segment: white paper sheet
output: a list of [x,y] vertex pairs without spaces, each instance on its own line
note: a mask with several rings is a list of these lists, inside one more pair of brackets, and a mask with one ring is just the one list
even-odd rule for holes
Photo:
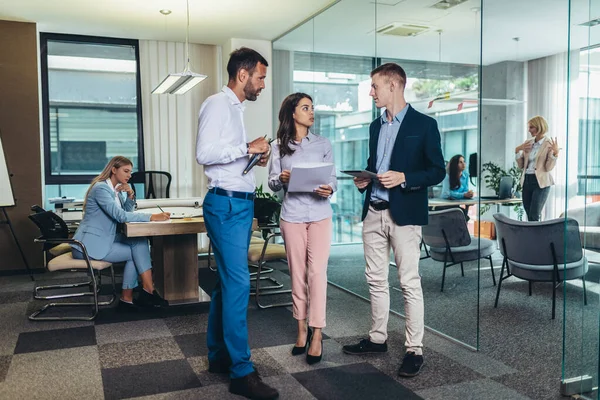
[[332,163],[308,163],[293,166],[290,173],[290,180],[288,186],[288,192],[312,192],[321,185],[326,185],[331,183],[331,176],[334,166]]

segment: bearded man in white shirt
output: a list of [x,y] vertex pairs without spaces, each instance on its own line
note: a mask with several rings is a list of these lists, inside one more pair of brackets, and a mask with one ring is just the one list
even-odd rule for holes
[[219,279],[211,297],[207,337],[209,365],[209,373],[229,373],[231,379],[229,392],[254,399],[277,399],[278,391],[265,384],[257,374],[250,359],[246,319],[250,285],[247,257],[253,219],[255,180],[253,171],[242,174],[252,154],[263,154],[258,166],[266,166],[270,153],[270,148],[266,139],[261,137],[248,143],[243,121],[244,101],[255,101],[264,87],[268,63],[257,51],[243,47],[231,53],[227,68],[229,80],[219,93],[208,98],[200,108],[195,160],[204,167],[208,182],[208,192],[203,203],[203,213],[208,235],[216,258]]

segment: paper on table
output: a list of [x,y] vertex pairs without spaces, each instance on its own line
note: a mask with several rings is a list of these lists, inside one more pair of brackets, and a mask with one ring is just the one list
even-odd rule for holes
[[326,185],[331,183],[331,176],[334,166],[332,163],[305,163],[303,164],[295,165],[290,172],[290,178],[288,186],[288,192],[312,192],[321,185]]
[[340,172],[356,177],[360,178],[364,178],[377,179],[377,174],[374,173],[370,171],[362,170],[345,170]]

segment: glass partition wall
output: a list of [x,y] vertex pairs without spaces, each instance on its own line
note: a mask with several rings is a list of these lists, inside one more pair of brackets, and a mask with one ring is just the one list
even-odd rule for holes
[[[599,321],[600,235],[600,65],[600,2],[596,0],[570,0],[570,27],[568,61],[568,75],[567,136],[564,199],[564,216],[578,221],[584,256],[587,261],[588,271],[584,282],[577,280],[563,287],[564,315],[561,393],[569,395],[581,393],[584,399],[598,399],[599,349]],[[574,252],[569,247],[564,252]]]
[[[400,64],[407,73],[406,97],[411,106],[437,120],[445,162],[455,155],[463,155],[471,177],[469,185],[478,200],[468,207],[457,200],[456,205],[466,209],[466,227],[481,255],[486,239],[493,240],[493,278],[488,258],[446,268],[444,291],[440,291],[444,263],[428,258],[424,248],[420,265],[425,302],[425,321],[427,329],[487,355],[513,372],[494,378],[508,387],[519,388],[531,398],[554,398],[560,393],[559,378],[563,380],[562,394],[587,392],[586,396],[597,398],[598,374],[598,300],[600,268],[600,208],[600,108],[600,20],[600,3],[596,0],[511,0],[381,1],[343,0],[273,42],[275,116],[284,97],[298,90],[312,95],[316,109],[314,132],[329,138],[333,145],[339,184],[331,203],[334,211],[333,243],[328,273],[330,283],[369,301],[369,292],[364,273],[361,214],[363,197],[355,188],[351,179],[338,172],[345,169],[361,169],[366,166],[369,123],[380,114],[369,95],[371,69],[389,61]],[[567,232],[568,217],[579,221],[583,250],[563,242],[559,250],[564,256],[581,250],[588,260],[585,279],[587,295],[584,300],[584,281],[579,278],[557,283],[555,319],[551,319],[553,283],[532,283],[514,276],[503,280],[497,307],[496,300],[503,258],[494,228],[494,214],[501,213],[516,221],[530,223],[523,206],[521,173],[516,161],[516,148],[531,137],[527,122],[539,114],[549,123],[545,141],[557,141],[559,150],[551,175],[553,180],[540,215],[542,222],[560,218]],[[391,255],[389,275],[392,312],[403,315],[404,309],[396,268]],[[499,180],[505,176],[512,177],[511,198],[498,202]],[[430,207],[441,199],[440,185],[429,189]],[[544,237],[530,251],[538,255],[548,247]]]

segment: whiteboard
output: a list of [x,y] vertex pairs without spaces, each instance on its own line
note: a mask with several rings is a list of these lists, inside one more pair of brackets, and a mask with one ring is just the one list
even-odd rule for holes
[[0,207],[15,206],[14,198],[8,172],[8,170],[2,143],[0,136]]

